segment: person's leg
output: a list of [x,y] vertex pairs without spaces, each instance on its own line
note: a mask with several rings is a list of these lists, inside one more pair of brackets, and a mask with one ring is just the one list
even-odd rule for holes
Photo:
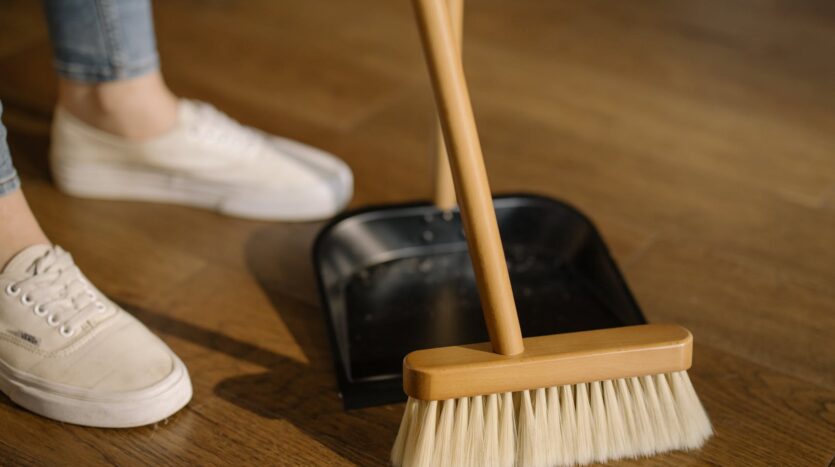
[[57,71],[60,77],[59,101],[54,118],[50,157],[55,184],[66,193],[78,197],[165,202],[205,208],[240,217],[287,221],[316,220],[333,216],[349,202],[353,189],[353,177],[347,165],[330,153],[242,126],[208,104],[177,98],[169,91],[159,71],[150,0],[45,0]]
[[20,188],[20,182],[12,162],[8,145],[6,141],[6,130],[2,123],[2,102],[0,102],[0,270],[2,270],[6,263],[19,252],[31,245],[50,243],[29,208]]
[[0,342],[0,390],[14,402],[38,414],[68,423],[101,427],[129,427],[154,423],[172,415],[188,403],[192,394],[191,384],[185,365],[169,348],[138,321],[101,293],[81,272],[70,254],[48,240],[26,203],[6,140],[6,131],[0,120],[0,329],[4,335]]
[[0,359],[4,368],[0,373],[0,390],[16,403],[38,414],[69,423],[103,427],[127,427],[154,423],[175,413],[191,399],[192,391],[186,367],[172,351],[141,324],[95,288],[74,263],[70,255],[47,239],[29,208],[20,188],[20,181],[12,164],[5,128],[0,120],[0,329],[4,335],[0,342]]
[[0,271],[15,254],[30,246],[50,243],[31,211],[21,190],[18,189],[0,196]]
[[82,121],[109,133],[135,141],[148,140],[173,128],[177,118],[177,99],[169,90],[160,74],[150,0],[45,0],[46,12],[59,80],[59,105]]
[[109,133],[120,136],[131,141],[146,141],[162,134],[174,127],[177,117],[178,99],[168,90],[158,70],[143,76],[116,81],[92,84],[72,81],[64,78],[59,80],[59,105],[84,122]]

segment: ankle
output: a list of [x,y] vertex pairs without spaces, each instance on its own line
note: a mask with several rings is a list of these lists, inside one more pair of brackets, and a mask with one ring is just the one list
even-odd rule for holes
[[177,115],[177,98],[169,91],[158,71],[141,77],[123,80],[99,83],[82,83],[62,79],[59,83],[59,105],[67,111],[84,122],[101,130],[134,141],[140,141],[150,139],[163,134],[175,126]]
[[50,242],[32,214],[21,191],[19,190],[0,197],[0,271],[2,271],[6,264],[18,253],[28,247],[39,244],[49,244]]

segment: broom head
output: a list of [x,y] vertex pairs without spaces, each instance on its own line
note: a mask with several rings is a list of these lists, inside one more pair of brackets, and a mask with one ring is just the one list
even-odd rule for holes
[[644,325],[526,338],[524,352],[510,357],[493,353],[490,343],[446,347],[412,352],[404,360],[404,389],[409,399],[392,455],[394,465],[512,466],[573,465],[607,461],[619,458],[646,456],[665,451],[698,448],[712,433],[711,425],[686,372],[692,361],[692,334],[682,326],[650,324]]

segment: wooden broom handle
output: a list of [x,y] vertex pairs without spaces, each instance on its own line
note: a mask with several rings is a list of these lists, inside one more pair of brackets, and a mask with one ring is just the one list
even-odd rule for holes
[[[434,165],[434,202],[437,208],[442,211],[448,211],[453,209],[457,203],[456,198],[449,161],[446,150],[443,133],[439,122],[436,132],[436,145]],[[462,47],[463,17],[463,12],[464,0],[446,0],[448,10],[452,29],[455,37],[459,55]]]
[[446,144],[450,159],[454,183],[463,219],[470,254],[472,259],[484,315],[494,352],[503,355],[515,355],[524,352],[523,342],[489,186],[459,51],[456,46],[449,17],[443,0],[414,0],[420,30]]

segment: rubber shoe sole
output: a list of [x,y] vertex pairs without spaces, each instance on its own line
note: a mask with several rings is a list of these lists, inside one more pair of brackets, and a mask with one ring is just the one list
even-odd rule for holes
[[70,161],[65,159],[58,163],[53,160],[52,169],[53,178],[60,191],[72,196],[93,199],[154,202],[168,204],[174,204],[213,210],[225,215],[249,219],[296,222],[319,220],[331,217],[343,209],[353,190],[351,173],[337,173],[320,195],[326,202],[312,203],[279,193],[256,189],[248,189],[221,183],[197,180],[182,175],[158,172],[141,167],[102,162]]
[[0,390],[18,405],[35,413],[51,419],[77,425],[105,428],[127,428],[148,425],[164,420],[183,408],[192,398],[192,386],[185,366],[179,358],[174,357],[174,369],[165,379],[154,385],[140,390],[112,393],[100,394],[47,382],[39,378],[16,371],[0,360]]

